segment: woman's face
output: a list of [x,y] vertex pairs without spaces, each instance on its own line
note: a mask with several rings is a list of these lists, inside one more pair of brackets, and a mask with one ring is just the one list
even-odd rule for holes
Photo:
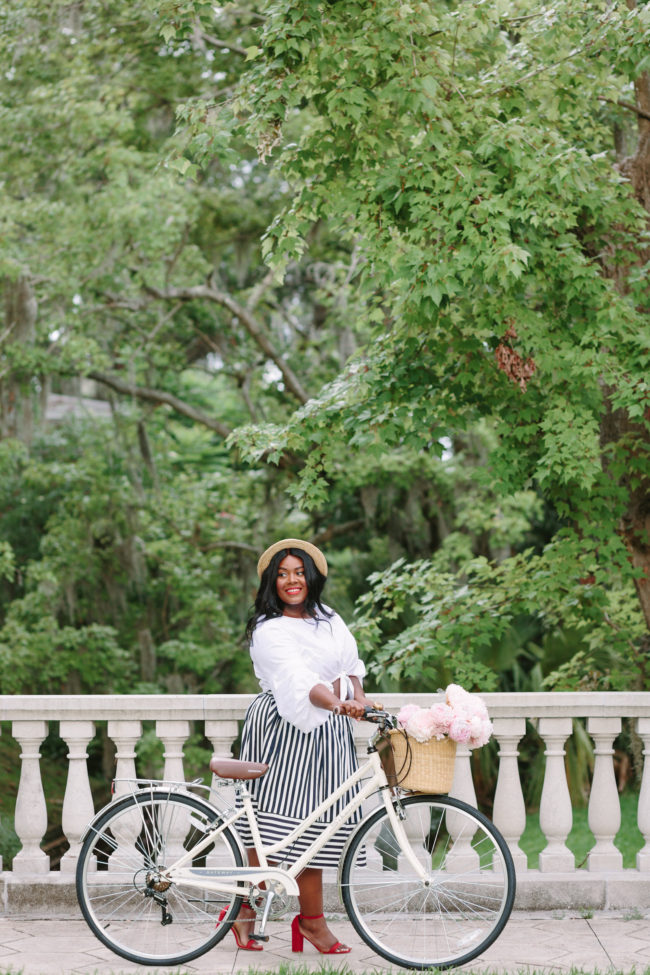
[[302,558],[289,554],[279,563],[276,584],[276,591],[279,598],[285,607],[284,615],[301,615],[302,608],[307,598],[307,588]]

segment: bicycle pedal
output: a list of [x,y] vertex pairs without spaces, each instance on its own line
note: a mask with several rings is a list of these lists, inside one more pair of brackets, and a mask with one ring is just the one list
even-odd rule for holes
[[250,939],[257,941],[269,942],[269,935],[265,935],[255,934],[254,933],[250,935]]

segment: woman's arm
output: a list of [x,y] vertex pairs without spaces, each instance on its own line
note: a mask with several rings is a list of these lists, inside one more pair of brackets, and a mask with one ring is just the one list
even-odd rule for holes
[[367,697],[365,693],[360,679],[355,676],[351,676],[350,679],[352,683],[354,691],[354,700],[357,701],[366,707],[382,707],[379,705]]
[[315,706],[326,710],[331,711],[336,707],[342,713],[354,718],[362,718],[364,711],[364,704],[355,699],[341,700],[323,684],[318,683],[312,688],[309,694],[309,700]]

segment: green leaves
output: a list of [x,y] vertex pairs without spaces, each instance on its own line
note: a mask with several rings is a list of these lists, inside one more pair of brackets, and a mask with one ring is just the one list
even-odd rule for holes
[[6,541],[0,539],[0,577],[10,581],[13,579],[15,568],[15,560],[13,551],[10,544]]
[[[114,397],[108,450],[84,440],[76,471],[56,454],[66,438],[55,433],[42,458],[0,459],[0,469],[30,510],[32,529],[24,528],[15,496],[4,494],[8,548],[0,552],[7,620],[21,646],[37,640],[38,621],[73,653],[68,627],[115,626],[114,642],[138,670],[140,629],[150,630],[164,681],[236,686],[241,672],[226,656],[248,607],[250,545],[285,524],[327,533],[346,573],[338,594],[348,607],[370,571],[380,572],[360,624],[393,680],[434,680],[448,667],[484,688],[491,679],[490,654],[508,643],[524,616],[549,641],[555,628],[575,625],[585,657],[603,652],[612,619],[636,641],[638,620],[624,601],[632,586],[617,532],[646,488],[648,448],[647,270],[638,259],[647,220],[615,160],[611,127],[628,157],[634,147],[634,117],[618,107],[648,54],[648,10],[564,0],[552,10],[499,3],[324,4],[319,0],[216,7],[196,0],[156,0],[110,7],[91,0],[74,11],[31,0],[0,12],[0,51],[7,69],[0,109],[4,274],[29,274],[38,308],[33,342],[17,342],[1,327],[0,371],[30,390],[97,375]],[[119,592],[110,612],[90,594]],[[222,582],[233,572],[239,581],[237,597]]]
[[[395,681],[417,678],[418,666],[431,668],[441,686],[452,675],[461,672],[472,685],[484,690],[497,686],[491,660],[518,621],[525,616],[536,620],[542,633],[553,634],[559,626],[581,633],[590,651],[581,651],[579,643],[568,649],[570,656],[576,651],[584,662],[586,652],[599,657],[602,670],[602,648],[607,647],[609,666],[622,667],[616,660],[628,657],[624,670],[628,680],[635,679],[642,656],[629,657],[629,649],[643,632],[643,621],[630,589],[615,587],[607,592],[597,584],[612,571],[612,563],[599,559],[596,550],[567,536],[535,556],[531,551],[507,558],[496,566],[482,558],[468,560],[457,574],[443,570],[444,554],[406,566],[402,560],[370,578],[371,590],[359,602],[358,634],[376,646],[373,668],[376,676],[385,673]],[[397,620],[402,624],[394,638],[381,642],[378,622]],[[547,677],[549,686],[567,679],[569,662],[556,674]],[[618,568],[624,572],[625,555],[621,545],[617,554]],[[603,686],[620,686],[613,675]],[[581,664],[576,660],[577,673],[581,673]]]

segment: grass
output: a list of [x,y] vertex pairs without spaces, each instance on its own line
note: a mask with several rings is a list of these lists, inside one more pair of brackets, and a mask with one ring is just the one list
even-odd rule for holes
[[[626,792],[620,796],[621,804],[621,827],[615,839],[615,845],[623,854],[623,868],[635,868],[636,853],[644,846],[643,837],[637,826],[638,793]],[[588,808],[573,808],[573,826],[567,840],[567,846],[576,857],[576,867],[585,866],[587,854],[596,841],[588,828]],[[539,853],[546,846],[546,840],[539,826],[539,813],[530,813],[527,817],[526,827],[520,841],[520,847],[527,854],[529,868],[537,869]]]

